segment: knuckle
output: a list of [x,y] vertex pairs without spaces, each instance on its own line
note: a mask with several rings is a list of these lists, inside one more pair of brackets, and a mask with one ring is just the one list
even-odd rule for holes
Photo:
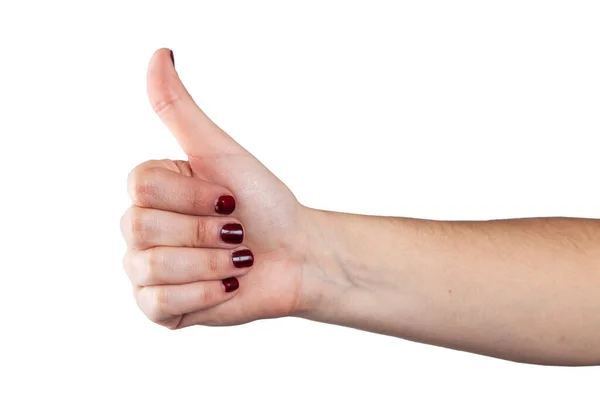
[[193,239],[194,241],[193,246],[200,246],[208,243],[209,239],[210,231],[207,221],[201,218],[194,218],[193,228],[194,232],[193,233]]
[[166,112],[173,107],[180,98],[175,94],[171,94],[164,97],[160,97],[152,101],[151,105],[155,113],[160,115]]
[[130,251],[127,251],[124,255],[122,259],[122,265],[125,271],[130,279],[131,281],[132,275],[132,255]]
[[159,282],[161,277],[160,272],[164,263],[164,260],[157,248],[152,248],[145,251],[146,255],[141,276],[142,285],[146,285],[155,284]]
[[221,268],[220,268],[222,263],[221,258],[219,255],[219,252],[213,251],[209,251],[207,254],[206,262],[208,263],[207,268],[212,276],[216,276]]
[[199,185],[191,185],[187,194],[190,198],[188,200],[191,208],[197,212],[202,212],[207,210],[210,206],[211,201],[209,198],[210,194],[206,190],[205,188]]
[[203,205],[203,201],[199,188],[195,187],[193,187],[190,191],[190,201],[192,210],[201,210]]
[[156,310],[163,311],[167,310],[169,304],[169,300],[168,291],[162,287],[156,287],[155,289],[154,302],[156,306]]
[[213,301],[215,296],[213,291],[207,288],[206,288],[200,291],[200,299],[202,303],[207,304],[212,304]]
[[130,210],[130,215],[129,221],[130,226],[129,229],[131,233],[133,244],[138,245],[142,245],[145,243],[149,233],[149,226],[144,215],[144,211],[141,209],[133,206]]
[[139,208],[132,206],[126,212],[121,219],[120,224],[122,234],[129,247],[136,247],[140,242],[141,237],[145,236],[146,225],[141,214],[142,214]]
[[168,295],[165,289],[159,286],[155,287],[151,287],[149,293],[147,303],[147,307],[145,311],[146,314],[149,319],[155,322],[158,322],[164,319],[167,313],[168,305]]
[[153,198],[157,196],[158,189],[157,178],[157,170],[154,168],[135,168],[130,174],[128,181],[128,190],[131,198],[134,203],[141,206],[150,206]]
[[120,228],[122,235],[126,240],[126,242],[129,238],[130,231],[129,227],[129,223],[131,211],[130,207],[123,215],[120,220]]

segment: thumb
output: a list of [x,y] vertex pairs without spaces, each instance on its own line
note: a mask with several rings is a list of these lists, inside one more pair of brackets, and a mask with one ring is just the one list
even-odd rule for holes
[[171,51],[163,48],[156,51],[149,62],[147,77],[147,89],[150,102],[155,111],[175,137],[186,154],[190,157],[200,157],[204,155],[220,153],[237,153],[243,149],[238,144],[212,121],[204,113],[196,104],[181,82],[175,69]]

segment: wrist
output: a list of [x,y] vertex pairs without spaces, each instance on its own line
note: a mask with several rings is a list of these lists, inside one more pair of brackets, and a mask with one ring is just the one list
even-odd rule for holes
[[354,327],[387,334],[409,333],[403,323],[395,324],[394,333],[390,329],[389,321],[397,319],[411,319],[423,312],[423,305],[416,301],[421,297],[414,293],[422,283],[411,266],[415,262],[410,258],[415,252],[415,237],[435,230],[434,223],[430,221],[338,213],[304,208],[304,242],[301,289],[296,308],[292,315],[321,322]]
[[301,287],[296,308],[291,315],[322,322],[346,325],[352,325],[351,320],[364,304],[373,301],[385,289],[377,283],[377,273],[370,263],[372,259],[372,242],[368,240],[370,223],[366,220],[378,218],[319,210],[303,207],[303,254],[301,266]]
[[339,299],[352,288],[352,283],[345,274],[343,262],[339,257],[340,242],[331,239],[330,231],[335,229],[336,221],[332,213],[302,206],[301,219],[301,232],[299,265],[301,279],[299,292],[297,298],[296,305],[291,315],[314,320],[325,321],[327,313],[335,299]]

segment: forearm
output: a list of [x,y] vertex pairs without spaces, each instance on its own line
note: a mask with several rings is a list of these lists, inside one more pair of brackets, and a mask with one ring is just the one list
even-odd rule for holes
[[353,327],[414,340],[513,360],[549,364],[600,364],[600,220],[549,218],[471,222],[450,222],[397,218],[372,217],[308,210],[309,217],[303,297],[305,301],[298,314],[310,319]]

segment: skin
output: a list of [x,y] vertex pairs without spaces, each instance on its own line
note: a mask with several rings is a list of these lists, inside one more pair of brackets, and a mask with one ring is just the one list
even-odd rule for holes
[[[132,283],[137,304],[151,320],[173,330],[198,324],[216,326],[241,324],[259,319],[295,316],[521,362],[562,365],[600,365],[600,221],[591,219],[541,218],[471,222],[467,221],[440,221],[354,215],[320,211],[302,206],[287,187],[264,166],[209,119],[194,102],[179,79],[167,49],[157,50],[148,67],[148,93],[151,104],[188,156],[188,161],[154,160],[139,165],[128,176],[128,190],[133,203],[120,222],[128,248],[123,264]],[[242,245],[224,244],[219,237],[219,228],[226,223],[242,223],[245,235]],[[230,260],[233,250],[250,249],[256,260],[250,268],[235,268]],[[215,212],[214,205],[219,195],[233,194],[237,203],[234,213],[225,216]],[[239,289],[227,293],[221,280],[231,277],[239,279]]]

